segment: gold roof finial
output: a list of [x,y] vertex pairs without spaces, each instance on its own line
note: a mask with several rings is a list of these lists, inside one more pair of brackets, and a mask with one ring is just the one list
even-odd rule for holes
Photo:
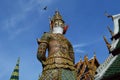
[[107,27],[112,37],[114,36],[114,34],[112,30],[111,30],[109,26]]
[[107,40],[105,36],[103,36],[103,38],[109,51],[110,51],[111,46],[109,42]]
[[88,54],[86,52],[86,56],[85,54],[84,59],[88,59]]
[[96,57],[96,52],[94,52],[94,57]]
[[82,56],[80,56],[80,61],[82,61]]

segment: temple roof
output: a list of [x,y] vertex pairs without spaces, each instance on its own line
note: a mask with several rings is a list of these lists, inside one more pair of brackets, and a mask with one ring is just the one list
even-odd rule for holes
[[[120,74],[120,54],[115,56],[112,56],[111,53],[107,60],[104,62],[104,64],[101,65],[97,70],[98,71],[98,74],[95,76],[95,80],[109,80],[109,77],[112,77],[112,78],[115,77],[115,76],[117,74],[117,75]],[[112,79],[112,80],[116,80],[116,79]],[[116,76],[118,78],[118,76]],[[106,63],[106,66],[105,63]],[[108,60],[109,60],[109,61]],[[108,61],[108,62],[107,61]],[[106,62],[107,62],[107,63]],[[107,64],[108,63],[108,64]],[[104,65],[104,66],[103,65]],[[101,69],[101,70],[100,69]],[[119,79],[120,79],[120,78]]]
[[75,66],[77,69],[77,80],[85,80],[90,79],[91,80],[92,79],[93,80],[95,73],[95,72],[99,65],[99,63],[95,55],[90,59],[89,60],[87,56],[84,56],[84,60],[83,62],[80,58],[80,60]]
[[[103,79],[114,75],[116,74],[120,74],[120,55],[117,55],[114,61],[113,62],[105,72],[103,76]],[[113,79],[112,78],[112,80],[113,80]]]

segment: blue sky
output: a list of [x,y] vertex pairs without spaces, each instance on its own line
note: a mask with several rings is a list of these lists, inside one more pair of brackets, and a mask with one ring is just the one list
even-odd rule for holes
[[[66,24],[69,25],[69,29],[65,35],[70,41],[72,44],[74,48],[75,56],[75,61],[78,62],[81,56],[83,60],[84,55],[88,55],[89,60],[94,54],[95,51],[96,53],[97,58],[100,63],[103,63],[104,61],[107,57],[109,53],[103,40],[103,35],[105,35],[109,41],[111,36],[107,29],[108,24],[113,31],[113,24],[112,20],[107,18],[104,14],[106,11],[110,14],[114,15],[120,13],[120,4],[119,6],[120,1],[118,0],[88,0],[0,0],[0,51],[0,80],[7,80],[9,79],[15,65],[18,57],[20,57],[21,61],[20,62],[20,80],[37,80],[39,75],[39,73],[40,75],[42,70],[41,63],[36,59],[37,47],[38,47],[36,39],[41,37],[44,31],[45,32],[49,32],[49,19],[48,21],[49,16],[53,17],[55,10],[59,10]],[[48,7],[46,11],[42,10],[45,6],[49,6]]]

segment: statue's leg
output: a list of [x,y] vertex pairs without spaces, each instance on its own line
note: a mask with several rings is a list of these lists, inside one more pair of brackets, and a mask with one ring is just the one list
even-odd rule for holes
[[59,74],[58,69],[53,69],[49,70],[43,71],[41,76],[39,80],[61,80],[59,78]]
[[62,77],[62,80],[76,80],[77,78],[76,79],[76,75],[75,71],[68,70],[64,69],[62,69],[62,75],[61,73]]
[[75,71],[73,71],[65,69],[53,69],[49,70],[43,71],[41,76],[39,80],[76,80],[76,76]]

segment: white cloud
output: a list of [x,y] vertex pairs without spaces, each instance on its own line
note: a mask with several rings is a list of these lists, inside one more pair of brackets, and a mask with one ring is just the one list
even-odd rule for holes
[[[73,46],[75,54],[76,53],[86,53],[85,48],[92,45],[99,43],[101,41],[102,41],[101,37],[100,37],[96,39],[95,40],[88,43],[84,43],[74,44]],[[84,48],[84,49],[83,50],[83,48]]]
[[75,48],[75,53],[85,53],[85,51],[84,50],[76,49]]
[[81,44],[77,44],[73,45],[73,48],[85,47],[87,45],[84,43],[79,43]]
[[11,32],[10,33],[11,35],[9,37],[10,40],[14,39],[14,38],[23,32],[25,32],[25,31],[30,29],[27,27],[23,28],[22,28],[15,30],[17,31]]
[[74,51],[76,53],[85,53],[85,50],[83,50],[83,46],[84,47],[88,45],[84,43],[81,43],[73,45]]

